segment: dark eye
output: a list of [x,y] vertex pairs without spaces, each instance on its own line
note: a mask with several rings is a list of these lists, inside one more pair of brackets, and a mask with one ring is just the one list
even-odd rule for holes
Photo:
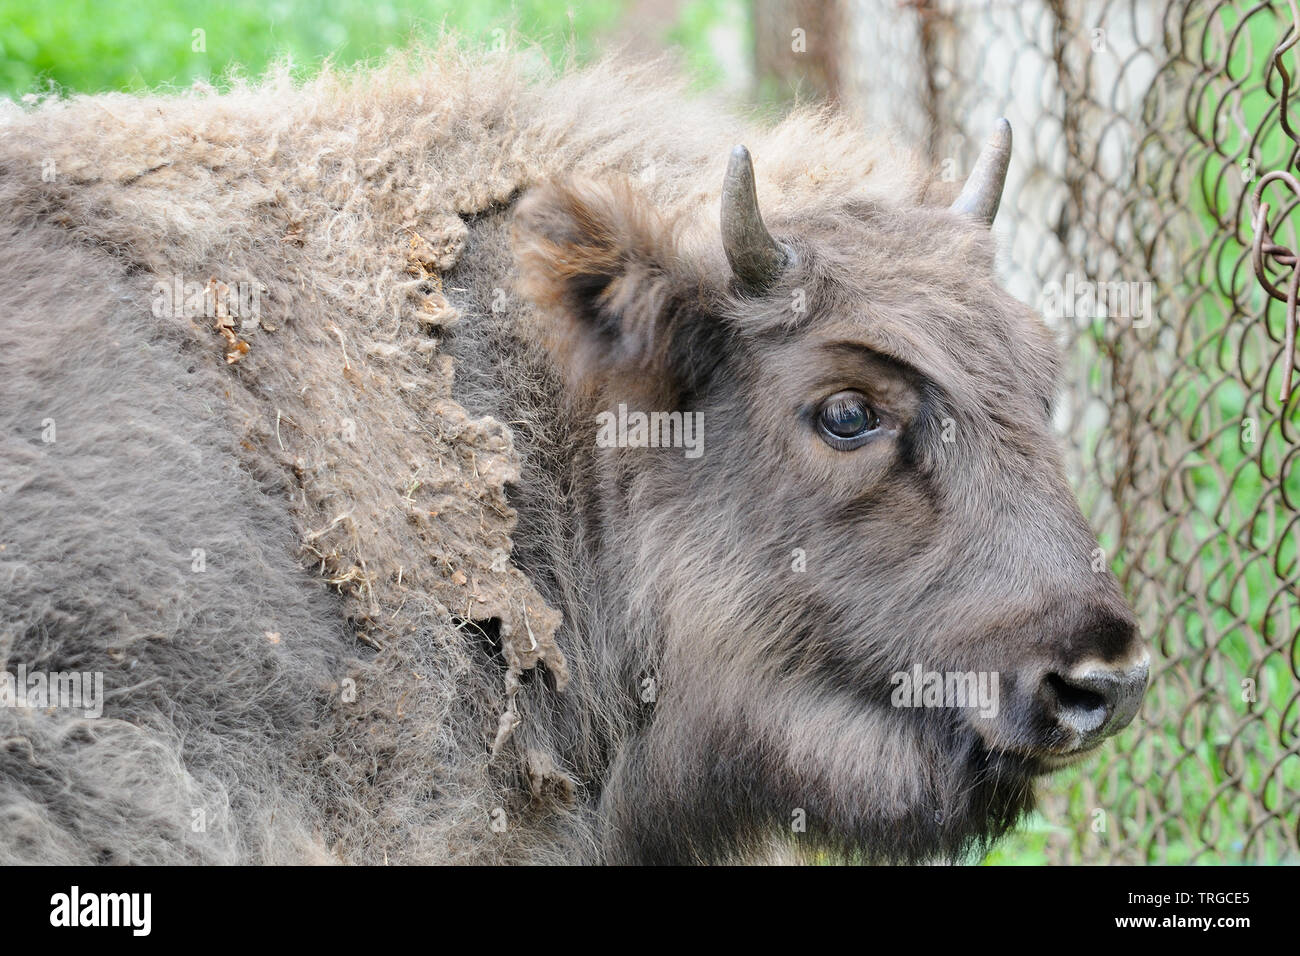
[[838,450],[852,450],[861,446],[879,426],[879,419],[864,397],[856,392],[846,391],[831,396],[822,403],[817,415],[818,430],[825,441]]

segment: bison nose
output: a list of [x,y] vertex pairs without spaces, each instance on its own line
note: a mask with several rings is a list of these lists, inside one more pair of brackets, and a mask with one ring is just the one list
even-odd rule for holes
[[1064,673],[1049,673],[1044,680],[1042,699],[1049,715],[1061,729],[1070,733],[1076,741],[1076,749],[1084,749],[1120,731],[1130,723],[1138,710],[1146,689],[1149,669],[1149,660],[1145,654],[1138,664],[1123,669],[1098,666],[1094,661]]

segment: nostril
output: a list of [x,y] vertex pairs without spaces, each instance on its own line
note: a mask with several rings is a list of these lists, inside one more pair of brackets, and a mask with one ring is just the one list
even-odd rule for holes
[[1063,707],[1073,710],[1092,710],[1098,708],[1104,709],[1107,705],[1107,700],[1103,695],[1092,689],[1069,681],[1057,674],[1049,674],[1048,682],[1056,693],[1059,704]]
[[1049,715],[1058,726],[1074,733],[1079,746],[1088,746],[1107,736],[1113,735],[1129,724],[1139,709],[1147,685],[1148,665],[1145,658],[1139,664],[1126,670],[1092,667],[1072,671],[1066,674],[1050,673],[1045,677],[1043,695]]
[[1080,733],[1089,734],[1101,728],[1109,717],[1113,704],[1113,699],[1104,693],[1105,683],[1091,680],[1068,679],[1056,673],[1050,673],[1045,680],[1049,697],[1054,706],[1055,716],[1060,723]]

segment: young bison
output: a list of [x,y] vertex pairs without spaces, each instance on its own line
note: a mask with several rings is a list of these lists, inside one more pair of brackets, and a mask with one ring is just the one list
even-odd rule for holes
[[[357,76],[156,97],[97,96],[0,111],[0,655],[10,691],[0,714],[0,859],[48,862],[693,862],[763,858],[787,849],[827,849],[878,862],[960,856],[1006,830],[1031,803],[1033,778],[1081,758],[1133,719],[1146,683],[1146,655],[1114,580],[1093,566],[1094,540],[1065,481],[1050,421],[1058,359],[1044,323],[997,285],[991,230],[1010,153],[1010,128],[999,126],[955,201],[939,183],[837,118],[802,111],[770,130],[723,119],[649,70],[606,66],[538,80],[512,57],[465,57],[448,50]],[[101,714],[36,692],[33,675],[102,677]]]

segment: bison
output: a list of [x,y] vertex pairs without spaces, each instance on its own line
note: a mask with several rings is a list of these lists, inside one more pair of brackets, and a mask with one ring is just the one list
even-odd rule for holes
[[366,70],[148,96],[102,95],[4,105],[0,119],[0,661],[0,860],[35,862],[715,862],[818,852],[866,862],[962,859],[1006,831],[1032,803],[1034,778],[1083,757],[1133,719],[1145,688],[1147,659],[1130,613],[1067,484],[1051,422],[1059,356],[1044,322],[998,285],[991,229],[1010,155],[1010,128],[1000,124],[958,194],[922,165],[833,113],[800,109],[772,128],[734,118],[669,81],[661,67],[613,62],[551,73],[524,54],[463,53],[450,44]]

